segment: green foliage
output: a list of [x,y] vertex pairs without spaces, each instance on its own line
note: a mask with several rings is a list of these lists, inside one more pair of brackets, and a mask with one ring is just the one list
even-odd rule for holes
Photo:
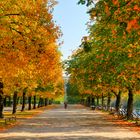
[[90,52],[92,48],[91,45],[91,43],[89,42],[84,42],[79,46],[83,48],[85,52]]
[[75,103],[79,103],[80,101],[80,97],[79,92],[77,86],[69,83],[67,85],[67,95],[68,103],[75,104]]
[[91,23],[88,27],[89,32],[89,36],[84,38],[80,46],[74,53],[68,61],[67,66],[68,73],[70,74],[70,80],[72,84],[77,86],[77,90],[82,96],[85,94],[99,96],[101,96],[102,91],[105,95],[114,88],[121,90],[130,88],[133,89],[138,89],[139,85],[140,69],[140,41],[139,36],[140,26],[138,20],[139,19],[138,12],[139,2],[138,0],[134,1],[124,0],[117,1],[107,0],[92,1],[84,0],[80,0],[78,4],[87,4],[89,7],[89,13],[91,17],[90,22]]
[[80,103],[80,98],[76,96],[68,96],[68,103],[71,104],[76,104]]
[[61,104],[61,102],[57,100],[55,100],[54,99],[53,104]]
[[55,98],[53,102],[57,104],[58,103],[63,103],[64,101],[64,96],[58,96],[56,99]]

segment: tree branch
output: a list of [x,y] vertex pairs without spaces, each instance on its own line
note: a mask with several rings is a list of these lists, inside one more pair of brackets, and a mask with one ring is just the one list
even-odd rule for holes
[[0,16],[0,18],[1,18],[9,16],[21,16],[21,14],[7,14]]

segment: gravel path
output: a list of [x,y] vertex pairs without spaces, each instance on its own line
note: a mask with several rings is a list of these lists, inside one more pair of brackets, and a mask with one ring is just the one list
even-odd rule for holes
[[23,120],[23,123],[12,128],[8,130],[4,131],[0,133],[0,139],[3,140],[140,140],[140,134],[137,133],[132,131],[127,128],[123,128],[106,119],[103,114],[103,113],[96,111],[90,110],[79,105],[71,105],[65,110],[62,105],[57,107],[57,108],[49,110],[46,110],[41,114],[31,119],[25,120]]

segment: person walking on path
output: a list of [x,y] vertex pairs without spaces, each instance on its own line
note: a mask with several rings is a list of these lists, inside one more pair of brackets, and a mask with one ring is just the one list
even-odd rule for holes
[[64,108],[67,109],[67,102],[64,102]]

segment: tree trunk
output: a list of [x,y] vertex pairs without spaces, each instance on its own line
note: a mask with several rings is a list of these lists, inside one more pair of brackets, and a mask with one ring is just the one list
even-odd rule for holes
[[81,104],[84,105],[85,103],[84,104],[85,100],[82,96],[81,100]]
[[19,105],[20,97],[17,97],[17,105]]
[[83,100],[83,105],[86,106],[86,99]]
[[0,118],[3,118],[4,117],[3,113],[3,109],[4,105],[3,104],[4,100],[3,89],[3,82],[0,81]]
[[40,107],[44,106],[43,105],[43,100],[44,99],[40,98]]
[[38,109],[40,106],[41,102],[41,98],[39,98],[38,105]]
[[17,91],[15,91],[13,97],[13,110],[12,114],[15,114],[16,113],[17,103]]
[[34,102],[33,109],[36,109],[36,95],[34,95]]
[[45,106],[49,105],[48,104],[48,98],[45,98]]
[[44,105],[44,98],[41,98],[41,107],[45,106]]
[[7,97],[5,97],[4,100],[4,107],[8,106],[7,105]]
[[102,92],[102,110],[104,106],[104,97]]
[[89,108],[90,104],[90,97],[87,97],[87,105]]
[[132,119],[133,105],[133,91],[130,87],[128,90],[128,96],[127,109],[127,117],[128,121],[130,119]]
[[21,111],[24,111],[25,110],[25,106],[26,96],[26,92],[24,88],[23,93],[22,102],[22,106]]
[[110,108],[111,99],[111,95],[112,94],[108,93],[107,106],[107,110],[111,109]]
[[3,93],[0,93],[0,118],[3,118],[4,117],[3,112],[4,105],[3,102],[4,102]]
[[11,107],[11,96],[9,96],[8,99],[9,99],[8,102],[8,107]]
[[51,99],[49,99],[49,105],[51,105]]
[[31,101],[32,97],[30,96],[28,97],[28,101],[29,107],[28,105],[28,110],[31,110]]
[[115,106],[116,112],[118,112],[120,107],[121,97],[121,92],[120,90],[118,94],[114,94],[116,95],[116,102]]
[[95,99],[96,98],[92,97],[91,102],[92,105],[95,105]]
[[96,103],[98,107],[99,105],[99,97],[97,97],[97,102]]

